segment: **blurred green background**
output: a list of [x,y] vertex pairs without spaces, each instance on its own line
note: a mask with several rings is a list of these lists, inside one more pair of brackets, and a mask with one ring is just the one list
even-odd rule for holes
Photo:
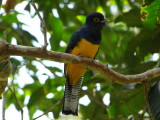
[[[99,52],[96,58],[99,61],[104,64],[108,64],[110,68],[121,74],[137,74],[159,66],[160,58],[160,0],[79,0],[35,0],[38,10],[43,17],[46,23],[48,40],[50,44],[48,48],[54,51],[64,52],[72,34],[84,24],[85,20],[85,16],[89,13],[97,11],[102,13],[110,20],[102,32],[102,40]],[[150,120],[146,109],[144,91],[143,85],[140,84],[124,85],[113,83],[94,71],[88,69],[84,76],[82,88],[80,95],[80,99],[79,116],[75,119],[92,120]],[[16,95],[19,103],[22,108],[27,108],[29,112],[29,119],[33,119],[37,110],[45,112],[57,103],[63,96],[65,80],[62,68],[63,68],[62,64],[57,63],[35,58],[21,57],[11,57],[10,59],[13,65],[13,74],[11,75],[9,80],[12,84],[11,88],[14,89]],[[29,19],[36,19],[35,22],[40,26],[38,18],[29,0],[8,0],[1,5],[0,23],[0,37],[8,41],[6,42],[28,46],[43,46],[43,36],[40,27],[33,27],[22,21]],[[160,99],[160,86],[157,81],[160,78],[155,78],[150,82],[148,84],[149,94],[149,101],[151,108],[151,112],[156,120],[160,120],[160,102],[157,101]],[[45,115],[49,117],[53,116],[54,119],[68,119],[61,115],[62,101],[50,113]],[[13,104],[19,112],[20,109],[11,91],[7,91],[7,95],[6,108]],[[19,71],[25,66],[25,73],[29,75],[32,82],[27,83],[28,79],[24,77],[24,72]],[[24,81],[23,85],[20,85],[20,81]]]

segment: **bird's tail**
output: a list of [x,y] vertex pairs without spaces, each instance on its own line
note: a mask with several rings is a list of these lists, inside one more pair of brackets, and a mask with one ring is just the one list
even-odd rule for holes
[[76,85],[72,86],[70,85],[68,80],[67,79],[65,87],[64,100],[62,112],[62,114],[68,115],[70,114],[78,116],[78,108],[79,94],[82,81],[81,79]]

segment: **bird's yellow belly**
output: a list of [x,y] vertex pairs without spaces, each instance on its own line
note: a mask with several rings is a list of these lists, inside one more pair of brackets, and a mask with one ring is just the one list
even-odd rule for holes
[[81,55],[85,57],[94,58],[99,48],[99,45],[95,44],[93,44],[84,39],[83,39],[79,42],[78,43],[76,47],[74,47],[74,48],[71,52],[71,54],[77,55]]
[[[94,58],[99,48],[99,45],[95,44],[93,44],[85,40],[86,39],[81,39],[80,43],[79,41],[78,43],[70,53],[76,55],[80,55],[85,57]],[[87,68],[74,64],[67,64],[65,68],[67,73],[66,73],[69,78],[70,85],[76,85],[76,83],[80,80],[84,73],[86,69]]]

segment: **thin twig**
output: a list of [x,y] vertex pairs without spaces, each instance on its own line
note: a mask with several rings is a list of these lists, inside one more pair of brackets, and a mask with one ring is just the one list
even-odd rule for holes
[[42,18],[34,2],[34,0],[31,0],[31,3],[37,14],[41,22],[42,26],[42,30],[44,37],[44,44],[43,48],[45,51],[48,45],[47,40],[46,27],[44,19]]
[[[5,109],[6,101],[6,97],[8,90],[11,90],[11,91],[15,97],[14,97],[16,101],[18,101],[17,96],[16,98],[15,94],[11,89],[11,86],[13,86],[13,82],[15,78],[15,75],[20,69],[21,68],[28,63],[24,63],[24,64],[17,68],[17,69],[13,75],[13,78],[10,85],[8,85],[8,89],[6,90],[4,90],[3,94],[3,98],[2,111],[2,120],[5,120]],[[22,117],[21,120],[23,120],[23,110],[20,106],[21,114]],[[20,103],[18,102],[17,102],[18,104]]]
[[106,109],[108,106],[107,106],[101,102],[101,101],[96,98],[98,97],[95,97],[87,92],[85,91],[80,91],[86,95],[88,95],[88,97],[96,103],[100,105],[102,107]]
[[160,67],[160,49],[159,51],[159,59],[158,59],[156,67],[158,67],[156,68]]
[[17,97],[15,93],[16,92],[12,90],[11,87],[8,86],[9,91],[10,90],[14,97],[21,112],[21,120],[23,120],[23,111],[22,107],[21,107]]
[[3,97],[2,110],[2,120],[5,120],[5,111],[6,99],[6,92],[5,89],[3,93]]
[[143,78],[145,79],[142,81],[142,83],[144,86],[144,91],[146,104],[146,109],[149,115],[150,120],[153,120],[152,117],[150,109],[149,102],[148,103],[149,99],[148,101],[148,95],[147,82],[147,78]]
[[148,109],[149,106],[147,105],[149,104],[148,101],[148,94],[147,90],[148,92],[147,85],[147,80],[145,80],[143,81],[144,89],[145,97],[147,109]]
[[11,88],[14,84],[15,75],[21,68],[27,64],[27,63],[24,62],[21,66],[19,66],[13,75],[13,78],[10,85],[8,85],[8,89],[6,92],[7,94],[8,90],[9,90],[10,90],[14,97],[16,102],[17,102],[19,108],[21,112],[21,120],[23,120],[23,110],[19,103],[15,93],[15,89],[14,92]]
[[51,107],[41,115],[35,118],[32,119],[35,120],[43,116],[44,115],[45,115],[50,112],[57,106],[63,101],[61,100],[65,97],[63,97],[58,101]]

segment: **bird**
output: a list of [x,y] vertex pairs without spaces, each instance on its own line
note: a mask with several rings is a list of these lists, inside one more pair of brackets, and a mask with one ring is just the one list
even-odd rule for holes
[[[82,57],[85,57],[90,58],[94,60],[99,50],[99,48],[101,40],[101,32],[107,20],[104,16],[104,15],[98,12],[94,12],[87,15],[85,24],[79,29],[75,32],[73,34],[70,39],[69,43],[65,51],[65,53],[67,53],[75,55]],[[79,95],[82,82],[82,77],[86,70],[86,67],[81,66],[74,64],[65,64],[64,67],[64,73],[66,80],[64,95],[64,99],[63,103],[62,114],[67,115],[71,115],[78,116],[78,107]]]

